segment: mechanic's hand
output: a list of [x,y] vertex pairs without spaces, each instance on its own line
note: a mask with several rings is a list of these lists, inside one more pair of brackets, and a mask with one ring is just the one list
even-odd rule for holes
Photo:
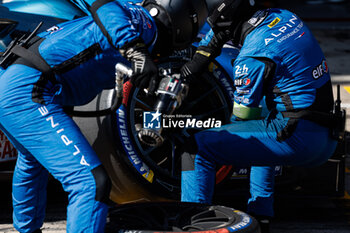
[[125,50],[121,51],[121,54],[128,59],[131,63],[133,71],[133,74],[130,80],[133,85],[140,88],[145,88],[149,86],[152,89],[157,86],[157,82],[159,81],[158,74],[158,69],[151,57],[144,43],[137,43],[130,47]]
[[198,47],[196,52],[191,61],[187,62],[181,69],[181,74],[185,79],[185,80],[190,82],[192,78],[199,75],[206,70],[207,67],[211,61],[212,60],[219,55],[220,55],[222,47],[229,39],[229,35],[224,31],[214,34],[209,42],[206,46],[200,46]]
[[215,54],[212,56],[217,56],[219,55],[224,44],[231,39],[232,39],[233,35],[233,33],[229,30],[224,30],[216,33],[215,32],[212,38],[208,44],[207,47],[211,48],[214,51],[211,53]]
[[181,75],[187,80],[185,81],[191,81],[191,79],[205,71],[207,67],[211,61],[211,53],[210,48],[209,48],[205,46],[200,46],[191,60],[183,65],[180,71]]

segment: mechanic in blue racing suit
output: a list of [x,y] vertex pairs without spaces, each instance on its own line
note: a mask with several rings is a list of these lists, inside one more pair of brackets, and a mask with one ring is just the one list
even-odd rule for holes
[[[241,0],[224,0],[207,19],[212,28],[201,42],[192,60],[182,67],[182,76],[193,78],[206,68],[212,59],[219,55],[224,43],[230,40],[241,49],[233,64],[233,72],[235,91],[232,123],[219,128],[202,131],[195,135],[197,150],[185,155],[182,170],[182,201],[210,203],[213,195],[216,165],[230,164],[239,167],[251,167],[250,178],[250,197],[248,201],[248,213],[262,218],[273,216],[274,169],[275,165],[315,166],[322,164],[331,156],[338,142],[330,136],[334,123],[332,86],[328,67],[324,56],[317,42],[307,27],[295,14],[283,9],[260,9],[252,5],[253,1]],[[264,97],[269,113],[266,118],[260,119],[261,110],[260,105]]]
[[[206,2],[185,0],[177,2],[177,8],[170,8],[168,1],[146,1],[142,7],[125,0],[97,0],[88,7],[92,16],[84,17],[55,26],[31,39],[28,46],[18,44],[10,50],[13,59],[1,73],[0,82],[0,128],[6,134],[18,151],[18,158],[13,178],[13,219],[15,228],[21,232],[39,232],[44,220],[46,200],[46,187],[49,173],[60,182],[69,196],[69,203],[67,209],[67,232],[103,232],[107,215],[111,182],[98,157],[73,120],[65,112],[62,106],[73,106],[86,104],[104,89],[115,88],[115,66],[119,61],[132,66],[134,74],[131,78],[131,84],[144,89],[157,78],[158,71],[149,51],[159,54],[190,45],[207,16]],[[180,15],[183,19],[182,23],[175,18]],[[192,17],[195,12],[196,17]]]

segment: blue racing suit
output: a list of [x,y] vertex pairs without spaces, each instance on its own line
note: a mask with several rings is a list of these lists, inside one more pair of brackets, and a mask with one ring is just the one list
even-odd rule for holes
[[[81,9],[82,11],[88,15],[92,14],[91,13],[89,10],[90,6],[95,2],[97,1],[95,0],[68,0],[71,2]],[[129,2],[137,3],[141,3],[143,1],[141,0],[130,0]]]
[[[333,97],[329,71],[325,58],[317,42],[305,24],[294,14],[286,10],[278,9],[259,10],[255,15],[242,26],[242,37],[244,41],[239,54],[233,65],[233,80],[236,88],[233,114],[237,119],[252,119],[249,114],[259,112],[259,105],[264,96],[269,113],[265,119],[249,120],[236,120],[219,128],[207,130],[197,133],[195,137],[198,147],[198,153],[194,159],[194,169],[184,169],[182,173],[182,200],[194,202],[211,202],[214,186],[216,165],[231,164],[238,167],[246,167],[251,166],[250,181],[250,190],[251,196],[248,202],[248,212],[256,215],[273,216],[274,165],[315,166],[325,162],[334,152],[337,142],[330,137],[330,127],[323,120],[299,117],[304,112],[316,112],[329,113],[333,107]],[[201,43],[205,45],[214,36],[211,30]]]
[[[115,87],[115,64],[119,62],[128,62],[119,53],[120,48],[140,39],[151,48],[157,33],[156,27],[152,18],[145,9],[123,0],[110,1],[95,8],[94,18],[89,16],[66,22],[51,28],[35,37],[28,50],[33,54],[33,60],[40,58],[50,67],[51,76],[42,70],[38,69],[36,64],[29,59],[19,58],[5,70],[1,71],[0,82],[0,127],[17,149],[19,153],[13,179],[13,219],[15,228],[21,232],[31,232],[41,227],[44,219],[46,200],[46,185],[49,172],[62,183],[64,190],[69,193],[69,203],[67,213],[67,232],[103,232],[108,208],[107,203],[110,187],[110,181],[104,170],[98,157],[75,123],[63,110],[63,106],[83,105],[90,102],[101,90]],[[94,20],[99,20],[98,25]]]

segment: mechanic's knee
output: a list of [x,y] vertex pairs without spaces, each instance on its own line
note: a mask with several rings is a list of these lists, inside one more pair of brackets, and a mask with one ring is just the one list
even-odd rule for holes
[[184,171],[191,171],[195,170],[195,159],[196,155],[195,154],[187,153],[189,152],[184,152],[181,156],[181,170]]
[[103,166],[104,165],[101,165],[95,168],[91,171],[94,177],[96,185],[96,191],[95,200],[107,204],[111,204],[111,200],[109,198],[110,193],[111,189],[111,181],[106,171]]
[[214,151],[215,151],[218,146],[219,144],[220,146],[220,140],[218,136],[216,135],[210,135],[211,132],[202,131],[196,134],[195,135],[195,139],[197,147],[197,154],[201,154],[200,155],[209,159],[215,159],[216,155],[211,152]]
[[199,164],[208,168],[210,168],[212,169],[216,167],[216,162],[211,159],[205,157],[205,156],[187,153],[188,152],[184,152],[181,157],[181,168],[182,172],[187,171],[194,171],[196,168],[196,163],[197,165]]
[[192,154],[196,154],[198,151],[198,147],[197,142],[194,135],[192,135],[190,136],[185,138],[184,141],[183,148],[185,152]]

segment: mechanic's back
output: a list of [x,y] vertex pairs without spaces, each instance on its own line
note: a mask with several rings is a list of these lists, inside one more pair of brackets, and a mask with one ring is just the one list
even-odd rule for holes
[[[166,41],[169,52],[175,48],[175,42],[182,46],[189,46],[205,19],[207,12],[205,3],[199,0],[195,6],[193,1],[187,0],[176,1],[177,7],[172,9],[169,2],[145,1],[142,7],[124,0],[96,0],[88,7],[92,15],[61,24],[33,38],[28,45],[17,44],[9,50],[13,56],[9,56],[5,66],[6,70],[1,70],[0,81],[0,128],[7,136],[19,152],[13,179],[13,218],[15,228],[21,232],[39,232],[45,218],[46,188],[49,172],[62,183],[63,189],[69,193],[69,203],[67,209],[67,232],[103,232],[107,216],[111,183],[107,173],[97,155],[71,117],[64,112],[63,106],[73,106],[87,103],[103,89],[115,87],[115,63],[120,62],[128,62],[133,70],[133,75],[130,79],[131,84],[139,88],[144,88],[158,79],[158,69],[154,63],[150,53],[155,41],[160,41],[154,45],[159,46]],[[174,16],[181,14],[191,27],[184,29],[179,25],[181,33],[173,34]],[[190,17],[189,5],[193,5],[191,10],[198,11],[198,18],[194,19]],[[150,8],[158,13],[153,16],[149,15]],[[173,24],[163,25],[165,21]],[[162,17],[162,21],[156,18]]]

